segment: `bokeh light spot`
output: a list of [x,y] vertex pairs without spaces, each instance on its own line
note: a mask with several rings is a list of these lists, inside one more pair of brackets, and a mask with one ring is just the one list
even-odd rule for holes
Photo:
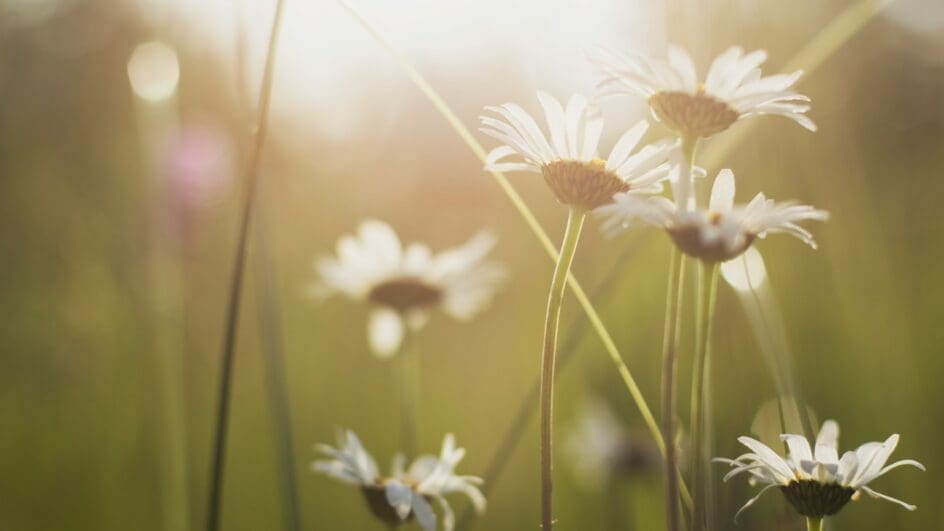
[[128,73],[130,84],[136,96],[150,102],[158,102],[169,99],[175,94],[179,80],[179,65],[176,52],[166,44],[155,41],[150,41],[139,45],[134,51],[128,63]]

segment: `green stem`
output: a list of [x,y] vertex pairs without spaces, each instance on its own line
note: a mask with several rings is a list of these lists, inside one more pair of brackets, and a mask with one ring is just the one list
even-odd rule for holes
[[682,172],[687,178],[681,180],[679,186],[680,198],[675,198],[677,204],[684,200],[685,204],[681,206],[687,209],[695,207],[695,192],[693,171],[695,157],[699,138],[689,135],[683,135],[681,138],[681,149],[685,158],[686,166],[682,168]]
[[[539,399],[540,389],[540,375],[537,376],[523,400],[518,404],[516,413],[508,423],[488,464],[480,476],[484,480],[480,489],[487,500],[497,484],[529,425]],[[577,348],[585,336],[589,322],[578,315],[574,317],[565,335],[568,340],[559,347],[556,372],[560,372],[574,359]],[[600,300],[604,294],[613,295],[616,291],[617,283],[626,261],[637,250],[632,246],[626,246],[621,255],[594,288],[590,296],[595,300]],[[463,531],[467,529],[475,512],[472,504],[467,504],[457,520],[455,531]]]
[[294,438],[283,339],[282,311],[277,279],[278,275],[276,262],[272,252],[271,234],[268,229],[266,204],[264,190],[260,190],[260,210],[257,214],[254,257],[257,263],[256,278],[256,302],[265,366],[265,378],[278,467],[278,477],[281,489],[279,497],[285,531],[299,531],[302,527],[296,474],[298,469],[295,457]]
[[399,366],[401,429],[401,449],[407,457],[411,459],[417,457],[418,412],[416,407],[419,402],[419,374],[420,374],[418,354],[413,347],[412,338],[408,332],[401,345],[398,357]]
[[553,480],[552,439],[553,417],[553,390],[559,321],[566,280],[575,254],[586,212],[571,205],[558,260],[552,278],[547,304],[541,365],[540,406],[540,452],[541,474],[541,514],[542,530],[549,531],[553,528],[552,501]]
[[[623,360],[615,343],[579,282],[574,276],[569,275],[567,282],[577,301],[585,313],[589,322],[601,341],[605,351],[615,366],[661,453],[665,455],[665,444],[658,423],[631,372]],[[484,162],[487,156],[487,152],[444,100],[411,63],[401,54],[362,16],[344,0],[338,0],[377,42],[389,53],[424,95],[480,161]],[[496,182],[509,199],[550,259],[556,263],[559,257],[554,245],[533,213],[502,172],[490,171]],[[686,506],[691,507],[691,499],[687,488],[683,481],[680,485],[682,499]]]
[[684,291],[683,287],[684,281],[685,255],[673,246],[670,261],[663,346],[662,391],[662,400],[661,404],[663,439],[667,442],[665,449],[665,485],[666,521],[667,531],[680,531],[679,509],[680,486],[675,439],[675,403],[676,365],[680,332],[679,319]]
[[807,517],[807,531],[821,531],[825,528],[823,524],[824,520],[823,518],[817,518]]
[[[705,407],[708,371],[708,358],[710,354],[711,331],[720,265],[716,263],[701,263],[699,265],[699,289],[697,295],[696,330],[696,349],[693,361],[690,418],[690,425],[692,441],[692,465],[691,482],[694,495],[693,522],[693,531],[699,531],[703,528],[708,528],[705,517],[707,491],[709,487],[708,472],[708,460],[703,449],[707,413]],[[700,477],[704,471],[705,475],[704,481]]]
[[219,387],[212,448],[211,471],[208,486],[206,531],[216,531],[220,530],[226,443],[228,429],[232,388],[233,370],[242,293],[243,278],[247,256],[248,243],[262,156],[268,129],[268,119],[274,73],[274,68],[278,37],[284,5],[284,0],[277,0],[269,37],[258,104],[254,141],[250,147],[245,168],[245,193],[239,219],[239,231],[230,281],[223,340]]

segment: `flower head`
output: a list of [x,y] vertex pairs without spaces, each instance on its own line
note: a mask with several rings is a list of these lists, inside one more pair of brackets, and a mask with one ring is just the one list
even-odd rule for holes
[[384,222],[366,219],[360,226],[357,235],[343,236],[337,243],[337,256],[323,257],[315,263],[320,279],[314,293],[324,296],[340,293],[352,299],[369,303],[373,306],[368,328],[369,343],[378,357],[386,358],[396,353],[403,339],[406,324],[417,330],[424,325],[431,310],[439,309],[460,321],[470,319],[490,302],[505,273],[501,267],[485,259],[495,242],[495,236],[483,231],[463,245],[433,254],[425,244],[412,243],[404,248],[394,230]]
[[669,46],[667,62],[637,54],[626,54],[602,49],[590,58],[605,76],[599,85],[601,92],[613,94],[633,94],[647,98],[653,115],[671,129],[692,137],[708,137],[726,129],[736,121],[753,115],[772,114],[787,117],[810,131],[816,131],[816,126],[804,113],[809,110],[809,98],[790,89],[803,73],[799,70],[793,73],[762,77],[760,66],[768,57],[764,49],[745,54],[740,47],[731,47],[715,59],[703,81],[699,81],[693,61],[686,51],[676,46]]
[[[718,173],[713,185],[708,210],[694,207],[694,198],[685,197],[682,186],[677,186],[675,203],[662,196],[644,198],[629,194],[617,194],[613,204],[600,209],[600,214],[608,218],[604,227],[611,230],[628,227],[638,221],[664,228],[679,248],[688,255],[710,262],[725,262],[743,253],[756,238],[763,238],[769,233],[783,232],[794,236],[815,249],[815,243],[811,234],[796,223],[806,220],[827,220],[828,212],[791,202],[775,203],[760,192],[746,205],[734,205],[735,185],[733,171],[726,169]],[[673,184],[678,183],[677,170],[673,172]]]
[[629,431],[625,427],[619,420],[608,404],[598,399],[581,404],[578,415],[578,423],[570,433],[567,439],[565,448],[577,479],[583,485],[591,489],[599,489],[607,485],[610,480],[617,476],[631,477],[648,470],[657,470],[662,458],[657,447],[649,437],[643,437]]
[[380,476],[376,463],[352,431],[346,431],[339,438],[337,449],[326,444],[315,447],[331,459],[315,461],[312,466],[313,470],[326,474],[342,482],[359,486],[373,514],[388,524],[397,525],[415,519],[424,531],[433,531],[437,529],[436,516],[430,503],[435,500],[443,512],[443,530],[452,531],[455,523],[454,513],[444,496],[453,493],[462,493],[468,496],[478,513],[484,511],[487,502],[478,487],[482,481],[479,477],[456,475],[455,468],[465,455],[465,448],[456,448],[454,435],[450,434],[445,435],[440,456],[424,455],[419,457],[406,469],[403,454],[395,456],[390,477]]
[[[561,203],[589,210],[611,202],[613,194],[620,192],[641,193],[659,193],[662,189],[661,182],[668,174],[667,157],[674,146],[673,142],[665,141],[646,146],[633,153],[648,128],[646,121],[639,122],[621,136],[606,160],[598,158],[598,145],[603,129],[603,120],[597,108],[581,95],[572,95],[565,109],[559,101],[540,91],[538,97],[544,109],[550,141],[530,115],[515,103],[485,108],[499,117],[481,116],[482,131],[506,144],[492,150],[487,156],[486,169],[494,171],[528,171],[542,174],[546,182]],[[515,162],[502,162],[507,156],[518,155],[523,160]]]
[[765,491],[778,487],[790,503],[800,514],[812,518],[821,518],[837,513],[849,500],[855,499],[861,491],[874,498],[890,501],[912,511],[917,507],[872,490],[868,485],[892,469],[907,465],[924,470],[924,466],[915,460],[905,459],[886,465],[900,438],[896,433],[883,442],[869,442],[839,456],[838,449],[839,426],[834,420],[828,420],[823,425],[812,447],[807,439],[801,435],[783,434],[780,439],[787,445],[788,453],[785,458],[761,442],[746,436],[737,439],[751,451],[733,459],[718,458],[714,461],[729,464],[733,469],[724,477],[724,481],[741,474],[749,474],[751,483],[764,485],[763,489],[739,510],[738,515],[757,501]]

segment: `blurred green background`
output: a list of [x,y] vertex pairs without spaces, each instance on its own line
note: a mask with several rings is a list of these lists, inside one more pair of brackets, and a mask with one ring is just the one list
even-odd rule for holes
[[[0,530],[172,530],[162,508],[175,464],[184,467],[192,529],[202,526],[226,292],[235,238],[250,101],[256,89],[272,3],[0,0]],[[481,474],[537,374],[544,304],[552,266],[515,211],[475,158],[377,45],[334,3],[289,2],[277,69],[271,134],[263,162],[261,199],[240,326],[223,521],[226,530],[281,529],[278,463],[263,357],[282,341],[304,530],[378,529],[355,490],[309,472],[315,442],[333,442],[338,427],[353,428],[385,469],[397,448],[399,419],[393,367],[370,356],[365,339],[366,309],[340,298],[318,303],[307,295],[314,260],[367,216],[391,222],[405,241],[426,241],[438,249],[459,243],[484,226],[501,235],[495,254],[512,276],[492,307],[469,325],[436,316],[416,341],[423,366],[420,447],[436,453],[444,433],[452,431],[469,452],[458,471]],[[836,418],[842,426],[841,448],[901,433],[898,456],[922,460],[929,472],[901,470],[876,482],[877,489],[920,506],[915,514],[869,498],[852,504],[831,522],[832,529],[944,529],[942,466],[944,345],[944,231],[939,204],[944,188],[944,14],[938,0],[899,1],[875,17],[799,85],[811,98],[819,132],[810,134],[779,118],[761,118],[722,163],[739,175],[739,200],[762,190],[775,199],[798,199],[832,211],[833,219],[815,228],[819,251],[784,237],[758,243],[780,301],[803,395],[819,418]],[[536,112],[535,90],[543,88],[561,96],[593,87],[581,50],[599,43],[660,51],[667,40],[690,48],[702,72],[711,58],[731,44],[769,50],[768,72],[777,70],[852,2],[841,1],[754,2],[669,0],[661,2],[540,3],[416,2],[395,9],[379,1],[356,4],[413,60],[470,127],[484,105],[515,101]],[[570,296],[565,301],[562,338],[582,332],[573,363],[558,373],[557,515],[560,529],[658,529],[663,514],[659,473],[644,467],[598,491],[577,482],[562,443],[578,424],[579,404],[590,396],[608,403],[627,427],[643,433],[641,420],[596,337],[578,324],[584,318]],[[657,394],[668,238],[650,230],[610,240],[589,223],[573,270],[585,284],[654,410]],[[748,433],[759,406],[777,394],[736,296],[722,283],[715,336],[715,444],[719,455],[738,455],[736,436]],[[538,521],[537,427],[530,426],[513,455],[476,529],[535,529]],[[155,38],[176,49],[181,79],[168,98],[142,99],[129,86],[128,63],[137,45]],[[556,241],[566,214],[537,177],[515,174],[513,181]],[[741,520],[738,529],[801,529],[780,495],[772,492]],[[605,147],[646,112],[627,99],[606,107]],[[718,486],[720,529],[734,529],[732,514],[753,492],[742,480]],[[250,92],[241,91],[233,57],[244,48]],[[282,335],[265,336],[261,316],[280,320]],[[185,451],[175,462],[169,448],[182,441]]]

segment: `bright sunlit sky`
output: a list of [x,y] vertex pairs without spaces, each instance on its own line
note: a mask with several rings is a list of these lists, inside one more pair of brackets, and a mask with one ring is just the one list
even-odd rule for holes
[[[520,78],[532,86],[542,87],[562,97],[576,90],[589,92],[593,78],[582,52],[596,44],[644,50],[664,47],[662,2],[597,1],[591,11],[583,7],[583,2],[535,0],[513,1],[502,0],[414,1],[356,0],[351,3],[424,72],[455,79],[484,72],[498,72],[511,65],[521,69]],[[390,107],[396,108],[396,99],[413,90],[403,73],[341,6],[334,2],[287,1],[278,57],[278,76],[274,98],[276,113],[299,109],[340,142],[370,117],[362,116],[363,101],[380,96],[392,99]],[[234,57],[235,32],[241,15],[250,38],[252,79],[257,81],[274,2],[218,0],[139,0],[142,12],[173,39],[202,39],[225,59]]]
[[[593,78],[583,54],[591,46],[602,45],[642,51],[661,50],[665,45],[665,14],[663,1],[599,0],[591,3],[571,0],[351,0],[352,4],[426,74],[462,81],[465,76],[516,68],[522,82],[565,96],[575,91],[589,92]],[[289,114],[288,109],[318,123],[322,131],[343,142],[371,117],[363,115],[364,103],[378,97],[392,98],[390,108],[413,91],[402,72],[335,1],[288,1],[282,30],[275,98],[275,113]],[[234,58],[235,32],[241,16],[250,41],[249,70],[257,80],[275,2],[256,0],[137,0],[143,13],[172,38],[200,38],[225,58]],[[886,15],[920,32],[944,31],[944,1],[899,0]]]
[[[512,69],[519,84],[546,90],[562,98],[576,91],[590,93],[594,77],[582,54],[597,45],[642,51],[660,51],[665,47],[667,18],[663,0],[599,0],[592,2],[570,0],[351,0],[351,4],[439,86],[448,81],[448,97],[473,96],[475,88],[489,84],[480,77],[492,75],[497,86]],[[336,1],[287,1],[277,64],[278,74],[273,101],[276,116],[293,118],[302,127],[312,124],[336,141],[343,142],[378,118],[365,114],[376,111],[377,98],[389,99],[387,109],[401,109],[415,91],[401,70]],[[154,26],[156,39],[185,43],[197,49],[207,49],[223,61],[233,64],[238,27],[246,30],[251,89],[256,90],[274,6],[273,0],[126,0],[137,5],[142,16]],[[925,35],[944,34],[944,2],[937,0],[897,0],[884,15]],[[35,23],[76,0],[0,0],[2,11]],[[468,91],[461,91],[463,81],[471,86]],[[509,100],[523,95],[508,93]],[[628,101],[609,105],[634,105]],[[695,55],[696,62],[708,58]]]

